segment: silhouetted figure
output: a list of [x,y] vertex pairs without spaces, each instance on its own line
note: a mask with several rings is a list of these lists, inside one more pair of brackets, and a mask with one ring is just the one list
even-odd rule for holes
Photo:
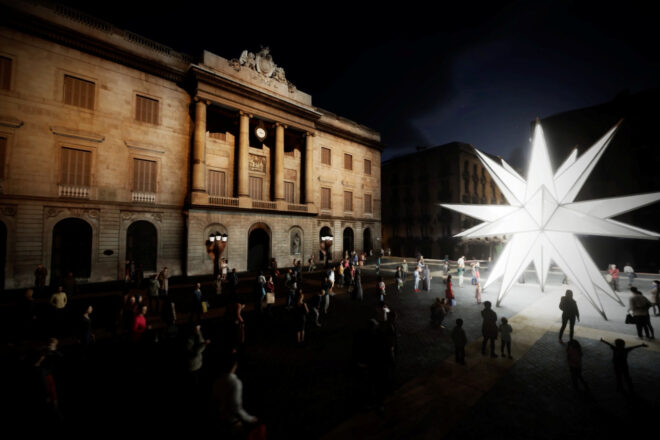
[[513,330],[511,326],[508,322],[507,318],[503,317],[501,319],[501,323],[499,327],[499,331],[501,340],[501,357],[505,358],[504,357],[504,351],[506,347],[507,353],[509,359],[512,359],[511,352],[511,334]]
[[301,288],[296,295],[294,310],[293,314],[294,318],[294,324],[296,331],[297,341],[298,345],[304,343],[306,322],[306,318],[309,312],[307,305],[304,301],[304,294]]
[[633,294],[629,300],[629,307],[628,311],[632,313],[634,322],[637,329],[638,337],[642,340],[642,329],[648,339],[654,339],[654,330],[650,322],[649,310],[651,307],[650,301],[645,297],[642,294],[636,287],[631,287],[630,289]]
[[42,264],[38,264],[36,269],[34,273],[35,277],[35,292],[37,296],[42,296],[44,292],[48,271]]
[[581,382],[587,392],[589,392],[589,388],[582,376],[582,351],[581,346],[577,340],[571,338],[567,345],[567,360],[572,382],[576,391],[579,390],[579,382]]
[[576,317],[579,322],[579,312],[577,304],[573,298],[573,293],[571,290],[567,290],[565,294],[560,301],[559,307],[562,312],[562,325],[558,336],[559,342],[563,344],[562,337],[567,324],[570,322],[569,335],[570,340],[573,340],[575,323]]
[[460,364],[465,365],[465,347],[467,343],[467,339],[466,334],[463,328],[463,320],[459,318],[456,321],[456,325],[452,331],[451,336],[454,344],[455,352],[455,358],[456,362]]
[[242,400],[243,396],[242,389],[242,382],[235,374],[238,367],[237,357],[233,356],[226,363],[224,369],[225,373],[218,378],[213,385],[213,398],[221,426],[221,431],[224,435],[223,438],[247,438],[248,433],[256,428],[258,421],[257,417],[251,415],[244,410]]
[[634,349],[642,347],[649,347],[645,344],[642,344],[630,347],[625,347],[625,341],[621,339],[615,339],[615,346],[601,338],[600,340],[611,348],[613,353],[613,363],[617,386],[617,391],[623,392],[622,382],[625,379],[627,385],[630,392],[634,394],[634,390],[631,378],[630,378],[627,360],[628,353]]
[[62,283],[63,290],[69,294],[67,295],[73,296],[77,294],[77,288],[78,290],[77,282],[72,272],[68,272],[67,276],[63,279],[61,285]]
[[[653,306],[654,316],[660,316],[660,281],[654,280],[652,285],[653,285],[652,289],[650,293],[652,305]],[[657,307],[657,312],[656,310]]]
[[83,350],[87,349],[94,341],[95,337],[92,331],[91,315],[93,311],[93,308],[90,304],[85,310],[79,322],[78,334],[80,343]]
[[431,324],[434,325],[439,326],[444,329],[443,321],[449,311],[449,309],[447,305],[446,298],[442,298],[438,297],[430,307],[431,313]]
[[494,349],[498,333],[497,320],[497,315],[491,308],[491,301],[484,301],[484,308],[481,313],[483,319],[482,326],[482,333],[483,337],[482,348],[482,354],[486,356],[486,347],[489,340],[490,342],[490,356],[495,359],[497,356]]

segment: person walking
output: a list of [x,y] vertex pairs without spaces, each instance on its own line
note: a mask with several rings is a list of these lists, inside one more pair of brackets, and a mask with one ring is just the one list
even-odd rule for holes
[[626,274],[628,278],[628,286],[629,288],[633,286],[634,279],[636,276],[636,274],[632,266],[627,262],[623,270],[624,274]]
[[159,274],[158,279],[160,286],[161,296],[167,297],[169,293],[169,271],[167,267],[164,267],[160,273]]
[[363,292],[361,276],[361,272],[359,269],[355,271],[354,282],[355,287],[354,290],[354,296],[357,301],[362,301],[363,299]]
[[459,318],[456,321],[456,325],[452,331],[451,336],[454,344],[455,354],[455,358],[456,362],[462,365],[465,365],[465,347],[467,343],[467,339],[466,334],[463,328],[463,320]]
[[613,364],[616,380],[616,388],[618,392],[623,392],[623,381],[625,380],[629,390],[634,395],[634,389],[630,375],[627,361],[628,353],[637,348],[649,346],[645,343],[630,347],[625,347],[625,341],[621,339],[616,339],[614,345],[613,345],[602,338],[599,340],[611,348],[613,355]]
[[569,289],[561,299],[560,302],[559,307],[562,312],[562,325],[559,332],[558,338],[560,343],[563,344],[562,337],[567,324],[570,323],[569,332],[569,340],[573,340],[575,321],[580,321],[579,314],[579,310],[576,302],[573,298],[573,292]]
[[430,308],[431,312],[431,325],[439,326],[444,329],[443,321],[447,314],[449,310],[447,305],[446,298],[437,297],[433,304],[432,304]]
[[394,277],[395,277],[396,292],[399,293],[401,292],[401,288],[403,287],[403,277],[402,270],[401,266],[397,266]]
[[94,342],[95,338],[94,334],[92,332],[91,315],[93,311],[93,308],[90,304],[85,310],[80,321],[79,326],[79,340],[81,347],[85,350]]
[[483,319],[482,326],[482,333],[483,337],[482,348],[482,354],[486,356],[486,347],[489,340],[490,342],[490,356],[493,358],[499,357],[495,353],[495,341],[498,335],[497,318],[496,313],[492,310],[490,301],[484,301],[484,308],[481,313]]
[[53,308],[54,316],[53,322],[57,333],[60,334],[64,331],[66,320],[66,308],[68,301],[67,294],[63,291],[63,287],[59,285],[57,292],[51,295],[50,303]]
[[639,339],[643,339],[642,334],[642,329],[648,339],[654,339],[654,330],[650,322],[649,310],[651,307],[651,302],[634,286],[630,288],[630,289],[633,294],[630,298],[628,312],[632,312],[634,322],[636,326]]
[[506,347],[507,353],[509,359],[513,359],[511,355],[511,334],[513,331],[512,326],[508,322],[507,318],[503,317],[501,319],[501,323],[499,327],[499,332],[501,340],[501,357],[504,358],[504,351]]
[[210,340],[204,338],[201,330],[201,326],[198,324],[193,326],[192,326],[186,342],[186,350],[188,357],[188,373],[190,378],[190,382],[194,389],[195,389],[199,386],[201,370],[203,365],[203,353],[210,342]]

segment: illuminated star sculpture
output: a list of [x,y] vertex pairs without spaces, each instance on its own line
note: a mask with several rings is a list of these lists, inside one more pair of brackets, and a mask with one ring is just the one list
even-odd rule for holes
[[532,152],[527,180],[523,179],[510,165],[503,161],[501,165],[481,152],[475,151],[510,205],[474,205],[440,204],[445,207],[484,221],[484,222],[455,236],[470,238],[509,235],[510,239],[490,273],[484,289],[498,279],[503,278],[497,301],[498,306],[525,269],[533,262],[542,291],[546,282],[551,261],[555,262],[591,304],[607,319],[599,295],[601,291],[623,305],[621,300],[605,279],[575,234],[644,239],[659,238],[660,234],[613,220],[610,218],[660,200],[660,192],[646,194],[578,202],[573,201],[611,140],[619,124],[615,126],[578,158],[577,149],[573,151],[561,166],[553,174],[541,125],[537,122],[535,129]]

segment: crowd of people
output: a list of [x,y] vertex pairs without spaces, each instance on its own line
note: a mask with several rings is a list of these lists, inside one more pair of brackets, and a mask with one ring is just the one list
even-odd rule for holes
[[[203,336],[203,318],[210,308],[221,306],[224,310],[222,340],[223,349],[221,374],[213,380],[213,399],[225,429],[234,434],[239,430],[264,430],[263,425],[242,407],[242,383],[236,373],[246,342],[246,321],[243,316],[246,305],[251,303],[258,319],[271,318],[278,298],[283,299],[282,315],[291,323],[291,342],[304,348],[310,328],[323,327],[329,319],[336,288],[344,289],[355,302],[365,300],[362,277],[366,253],[346,253],[337,263],[326,262],[320,270],[320,286],[316,281],[319,275],[313,256],[308,259],[306,272],[302,260],[293,260],[291,267],[281,271],[275,259],[255,277],[252,289],[239,291],[240,279],[235,269],[229,270],[226,261],[222,259],[221,271],[210,286],[198,282],[174,296],[169,287],[169,271],[166,266],[146,280],[141,266],[127,261],[121,304],[106,307],[114,317],[110,335],[137,350],[169,337],[178,337],[184,341],[187,376],[193,389],[200,386],[204,369],[204,352],[212,342]],[[382,411],[388,382],[393,374],[397,357],[397,311],[388,304],[388,296],[401,294],[409,275],[409,266],[405,258],[395,269],[391,278],[382,275],[380,255],[375,289],[376,307],[362,329],[355,334],[353,356],[359,372],[363,375],[364,393],[369,406]],[[27,290],[17,306],[17,341],[36,337],[35,324],[42,322],[41,330],[52,336],[72,338],[83,353],[90,350],[96,340],[93,323],[97,308],[79,300],[75,311],[70,311],[70,296],[77,296],[78,286],[67,276],[47,300],[52,309],[40,316],[35,307],[35,291],[44,299],[47,270],[40,265],[35,271],[35,288]],[[455,265],[459,288],[463,287],[467,264],[471,272],[477,306],[482,304],[481,353],[497,359],[496,340],[500,339],[500,357],[512,359],[512,336],[514,329],[505,316],[498,319],[490,301],[482,301],[479,261],[468,263],[462,256]],[[54,367],[61,353],[57,350],[58,339],[50,338],[48,345],[26,354],[24,360],[32,378],[39,378],[33,394],[40,396],[39,410],[51,418],[58,418],[57,380]],[[560,301],[562,325],[558,337],[562,345],[565,328],[569,326],[569,340],[566,349],[571,378],[575,386],[586,384],[581,374],[581,346],[574,337],[574,325],[581,317],[572,293],[569,289]],[[650,301],[633,285],[635,276],[628,275],[632,295],[629,306],[630,319],[636,326],[639,337],[655,338],[649,312],[652,306],[657,317],[660,313],[658,294],[659,281],[654,281]],[[430,321],[433,326],[446,330],[446,319],[457,305],[448,258],[441,263],[444,295],[433,300]],[[626,359],[628,351],[646,344],[626,348],[622,340],[616,340],[612,347],[618,389],[625,382],[632,391]],[[431,292],[431,268],[420,254],[412,271],[414,293]],[[463,319],[457,318],[450,334],[454,346],[455,360],[460,364],[466,364],[465,348],[468,342]],[[612,280],[618,280],[615,266],[610,268]],[[303,279],[305,273],[314,273],[313,282]],[[184,323],[179,318],[186,315]]]

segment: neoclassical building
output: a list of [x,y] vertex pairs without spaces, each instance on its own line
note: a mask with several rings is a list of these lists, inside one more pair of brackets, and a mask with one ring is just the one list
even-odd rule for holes
[[295,88],[265,48],[256,53],[245,51],[236,59],[226,59],[206,51],[199,60],[57,3],[0,0],[0,241],[0,262],[4,289],[32,286],[36,264],[45,265],[53,281],[71,271],[82,281],[93,282],[122,279],[126,260],[133,260],[149,274],[167,265],[172,275],[212,274],[212,262],[206,247],[208,237],[218,232],[229,237],[223,254],[238,271],[258,269],[275,257],[282,266],[320,251],[320,236],[333,235],[332,254],[336,257],[346,250],[380,248],[380,157],[383,146],[378,132],[314,106],[311,96]]

